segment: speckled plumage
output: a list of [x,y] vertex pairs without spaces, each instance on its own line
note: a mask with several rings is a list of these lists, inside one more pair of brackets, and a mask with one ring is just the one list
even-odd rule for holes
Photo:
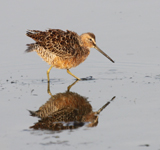
[[86,126],[90,127],[97,126],[98,122],[98,115],[106,106],[110,104],[110,102],[116,97],[114,97],[108,102],[99,109],[98,111],[94,112],[91,105],[87,99],[87,98],[80,95],[76,93],[67,91],[68,92],[63,93],[59,93],[55,95],[51,96],[51,98],[43,105],[36,111],[30,111],[31,116],[36,116],[40,118],[42,118],[34,125],[29,128],[40,129],[45,129],[54,130],[73,129],[82,126],[86,123],[90,123]]
[[65,69],[69,69],[73,67],[75,67],[85,60],[89,54],[89,49],[84,47],[80,38],[77,34],[77,33],[67,30],[66,32],[58,29],[50,29],[44,32],[43,31],[31,30],[27,32],[27,36],[31,37],[32,39],[36,41],[36,43],[32,44],[27,44],[28,48],[26,51],[27,52],[36,51],[39,56],[43,58],[43,60],[47,62],[50,66],[51,65],[56,68]]
[[88,56],[90,52],[90,48],[95,48],[108,58],[113,62],[115,62],[101,50],[96,46],[95,37],[96,36],[92,33],[85,33],[79,36],[77,33],[67,30],[68,31],[63,31],[59,29],[48,29],[50,30],[42,31],[34,30],[30,30],[25,34],[29,37],[33,39],[37,43],[27,44],[28,48],[27,48],[26,52],[29,52],[36,51],[39,56],[51,66],[47,73],[48,79],[49,82],[49,73],[52,67],[58,68],[61,69],[67,69],[67,72],[71,75],[79,80],[81,80],[79,78],[72,74],[69,70],[69,69],[77,66],[81,63],[85,61],[85,60]]
[[66,91],[68,92],[63,93],[59,93],[51,97],[45,104],[40,107],[38,111],[33,112],[32,115],[35,116],[42,118],[45,118],[51,115],[53,116],[55,113],[61,110],[65,111],[66,108],[71,108],[78,109],[80,112],[85,113],[83,112],[87,113],[91,111],[92,109],[91,105],[89,103],[85,97],[79,95],[79,94],[72,92]]
[[51,97],[45,104],[40,107],[38,111],[30,111],[31,115],[32,116],[36,116],[41,118],[41,120],[33,126],[31,128],[37,129],[40,128],[46,129],[49,128],[53,130],[56,126],[61,124],[61,126],[64,126],[60,123],[63,122],[92,122],[92,125],[94,122],[96,118],[97,121],[98,117],[92,110],[92,107],[85,97],[79,95],[79,94],[72,92],[66,91],[68,92],[63,93],[59,93]]

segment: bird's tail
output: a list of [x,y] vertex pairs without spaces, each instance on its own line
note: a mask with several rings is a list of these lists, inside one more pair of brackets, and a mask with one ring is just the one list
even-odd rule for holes
[[26,53],[31,52],[35,50],[36,50],[37,44],[33,43],[29,44],[25,44],[27,45],[27,49],[25,51]]
[[37,116],[37,111],[35,111],[27,110],[30,112],[30,116]]

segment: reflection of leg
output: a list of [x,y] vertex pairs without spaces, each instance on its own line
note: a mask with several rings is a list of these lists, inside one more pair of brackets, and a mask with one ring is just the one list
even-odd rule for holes
[[67,90],[70,91],[71,87],[76,84],[79,80],[76,80],[76,81],[72,83],[72,84],[67,87]]
[[48,83],[50,80],[49,76],[50,70],[51,70],[53,66],[51,66],[47,71],[47,75]]
[[110,104],[110,102],[114,100],[115,99],[115,95],[111,100],[104,105],[96,112],[94,113],[98,115],[99,113],[100,115],[100,113],[106,106]]
[[47,90],[48,94],[52,96],[51,92],[50,91],[50,81],[48,81],[48,86]]
[[[79,80],[77,80],[72,83],[72,84],[67,87],[67,91],[70,91],[71,87],[76,84]],[[48,81],[48,86],[47,90],[48,94],[52,96],[52,94],[50,90],[50,81]]]
[[71,75],[78,80],[82,80],[81,79],[77,77],[68,70],[70,69],[67,69],[67,73]]

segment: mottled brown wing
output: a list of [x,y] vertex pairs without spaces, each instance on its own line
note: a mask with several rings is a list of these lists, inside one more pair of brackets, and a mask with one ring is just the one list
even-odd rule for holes
[[44,47],[47,51],[48,50],[53,53],[57,56],[59,56],[65,58],[72,57],[76,55],[77,54],[77,50],[80,50],[81,48],[81,41],[77,33],[67,30],[66,32],[58,29],[50,29],[48,30],[43,32],[43,31],[34,30],[30,30],[27,32],[27,36],[28,36],[35,40],[37,44]]
[[78,120],[76,119],[80,119],[80,117],[78,117],[79,113],[78,109],[76,109],[71,107],[67,107],[65,108],[64,108],[53,113],[48,117],[50,117],[55,121],[80,121]]

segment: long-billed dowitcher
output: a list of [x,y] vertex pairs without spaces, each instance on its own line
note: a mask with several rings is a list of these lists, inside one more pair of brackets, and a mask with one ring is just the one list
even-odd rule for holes
[[[36,116],[42,119],[35,124],[35,125],[30,128],[39,129],[59,130],[67,129],[76,128],[79,126],[83,125],[88,122],[89,124],[86,126],[90,127],[97,126],[98,122],[98,114],[105,108],[109,105],[111,101],[113,101],[115,97],[114,97],[99,109],[98,111],[94,112],[91,105],[87,99],[87,98],[82,96],[77,93],[76,93],[68,91],[67,92],[55,94],[43,105],[36,111],[29,111],[31,115],[32,116]],[[72,126],[70,125],[73,124]]]
[[32,30],[28,30],[26,34],[28,36],[32,38],[32,39],[36,41],[36,43],[28,44],[27,43],[28,49],[25,51],[28,52],[36,51],[39,56],[43,58],[43,60],[47,62],[47,63],[52,66],[48,69],[47,74],[48,82],[49,80],[49,75],[50,71],[53,67],[61,69],[67,69],[67,73],[68,73],[77,79],[79,80],[81,79],[77,77],[71,73],[69,69],[77,66],[85,60],[88,56],[90,52],[90,48],[94,48],[96,49],[114,63],[114,61],[96,45],[95,35],[94,34],[89,32],[83,34],[79,36],[77,33],[67,30],[66,32],[59,29],[50,29],[45,31]]

